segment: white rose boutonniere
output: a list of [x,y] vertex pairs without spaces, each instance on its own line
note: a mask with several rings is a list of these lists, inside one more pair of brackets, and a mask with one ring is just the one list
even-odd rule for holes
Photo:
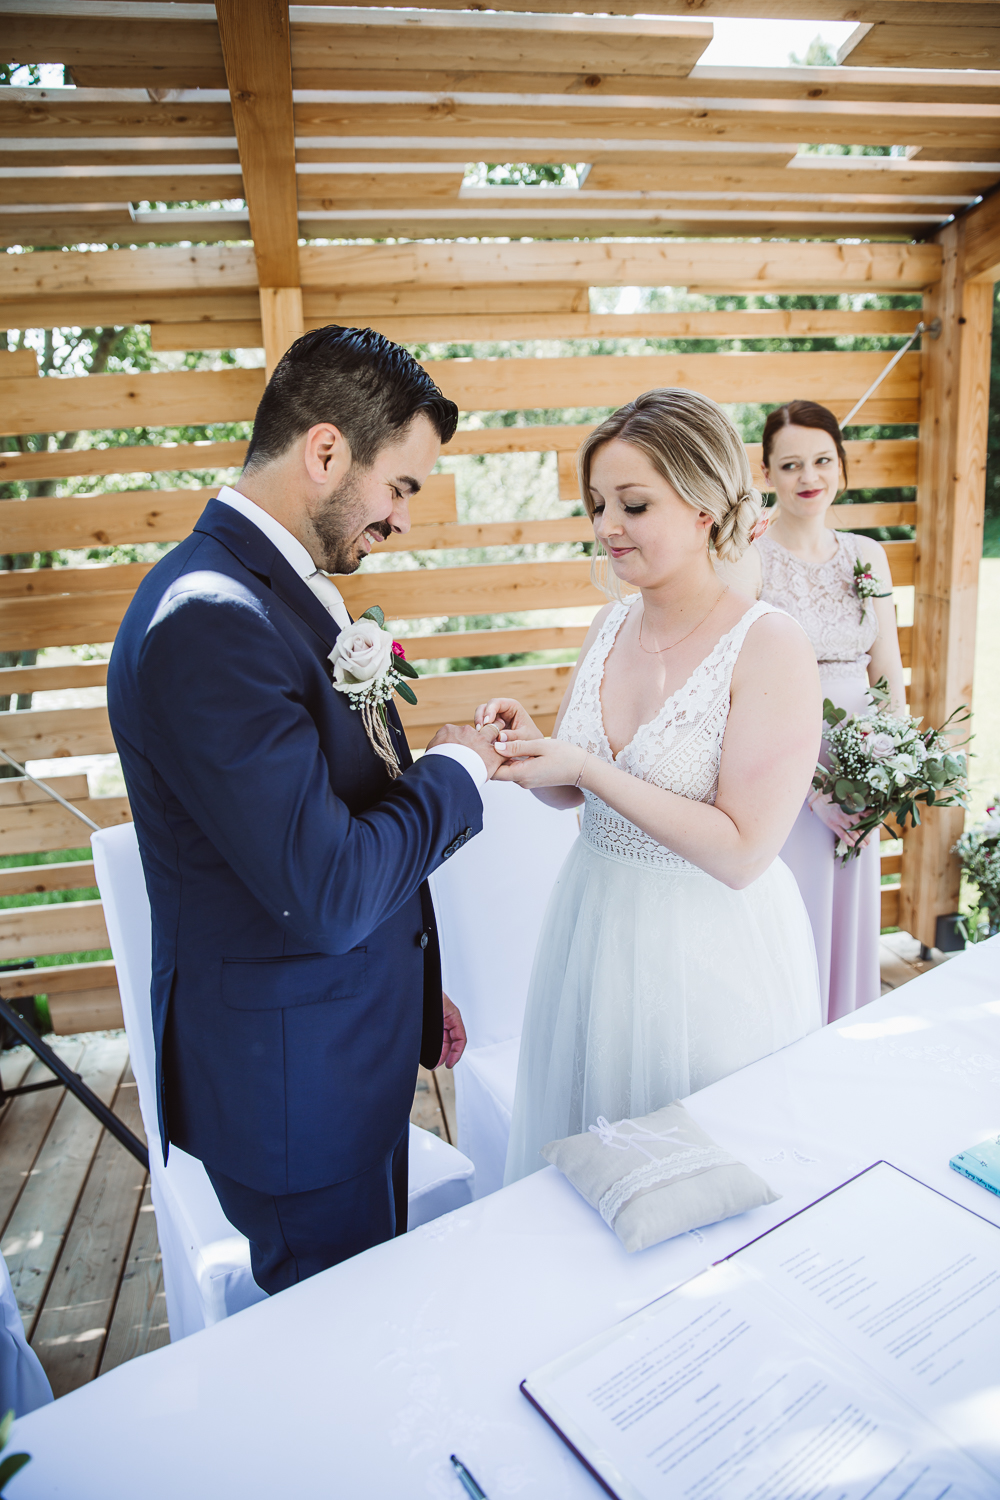
[[403,648],[384,627],[384,612],[377,606],[372,606],[354,623],[341,631],[329,658],[332,665],[334,689],[348,696],[351,708],[360,712],[366,732],[377,755],[384,761],[392,779],[400,773],[398,757],[389,730],[386,707],[395,692],[412,705],[418,700],[404,678],[416,678],[418,674],[406,660]]

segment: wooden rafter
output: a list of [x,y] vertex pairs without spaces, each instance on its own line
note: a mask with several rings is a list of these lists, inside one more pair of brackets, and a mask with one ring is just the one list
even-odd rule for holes
[[259,283],[262,287],[285,287],[298,285],[298,243],[295,190],[294,139],[287,3],[282,0],[219,0],[216,9],[256,258]]

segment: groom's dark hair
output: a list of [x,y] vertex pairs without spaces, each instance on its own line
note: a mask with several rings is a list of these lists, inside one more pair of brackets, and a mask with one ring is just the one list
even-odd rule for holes
[[331,325],[308,332],[293,343],[275,367],[258,407],[244,466],[246,470],[259,468],[279,457],[309,428],[328,421],[339,428],[348,442],[353,462],[363,469],[370,468],[378,453],[421,412],[429,418],[443,443],[447,443],[455,432],[459,411],[409,353],[374,330]]

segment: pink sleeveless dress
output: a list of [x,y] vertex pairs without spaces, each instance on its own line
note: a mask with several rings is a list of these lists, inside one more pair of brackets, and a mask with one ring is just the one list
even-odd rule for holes
[[[825,1021],[833,1021],[870,1002],[880,994],[879,941],[881,915],[879,842],[876,834],[860,855],[843,866],[834,859],[835,835],[804,805],[780,855],[795,877],[811,921],[819,965]],[[762,566],[761,598],[793,616],[807,633],[816,653],[824,697],[851,713],[867,710],[869,651],[879,632],[871,601],[862,604],[855,592],[853,570],[860,553],[858,540],[849,533],[837,532],[838,548],[831,560],[813,565],[796,558],[766,533],[756,543]]]

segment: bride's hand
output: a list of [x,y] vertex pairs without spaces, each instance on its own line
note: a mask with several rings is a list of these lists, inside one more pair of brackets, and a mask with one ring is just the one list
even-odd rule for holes
[[507,762],[500,766],[495,775],[496,780],[512,781],[525,788],[538,788],[556,786],[575,786],[586,761],[586,753],[578,746],[561,741],[539,738],[515,739],[502,743],[498,741],[494,748]]
[[477,728],[496,723],[500,731],[515,736],[521,740],[543,739],[542,733],[518,700],[503,698],[495,698],[477,708],[475,715],[475,724]]
[[[858,841],[856,827],[859,820],[857,816],[847,813],[827,794],[813,791],[807,799],[807,804],[815,815],[848,847],[853,847]],[[872,835],[868,833],[863,842],[862,847],[867,847]],[[505,767],[500,767],[501,773]]]

